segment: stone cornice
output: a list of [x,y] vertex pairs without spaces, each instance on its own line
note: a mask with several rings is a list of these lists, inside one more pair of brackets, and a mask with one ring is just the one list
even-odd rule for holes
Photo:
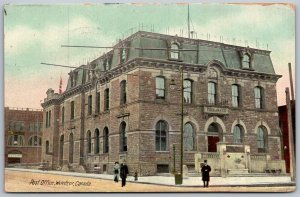
[[[160,69],[180,71],[179,70],[181,66],[185,72],[193,72],[202,73],[206,71],[208,66],[206,65],[195,64],[179,62],[180,61],[174,61],[157,59],[145,58],[136,58],[125,62],[127,63],[120,64],[116,67],[110,70],[103,73],[97,80],[102,84],[108,83],[110,80],[130,71],[136,68],[147,68]],[[221,70],[224,76],[237,77],[248,78],[252,80],[265,80],[275,82],[282,76],[280,75],[265,73],[261,73],[253,71],[232,69],[227,68],[219,65],[222,69]],[[74,87],[75,88],[70,89],[59,96],[59,98],[49,100],[43,103],[42,106],[44,108],[52,104],[58,104],[71,96],[83,91],[87,91],[92,88],[94,88],[96,83],[88,82],[88,83]],[[218,66],[217,62],[216,62],[211,65],[217,64]]]

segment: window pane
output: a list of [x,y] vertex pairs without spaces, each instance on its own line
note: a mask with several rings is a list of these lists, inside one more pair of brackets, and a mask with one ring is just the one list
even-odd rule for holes
[[177,44],[172,44],[171,47],[171,58],[174,59],[178,59],[179,57],[179,49],[178,51],[179,48]]
[[234,107],[238,107],[238,98],[236,97],[232,97],[232,106]]
[[156,150],[159,151],[160,149],[160,137],[156,136]]
[[261,108],[261,104],[260,99],[255,99],[255,107],[257,108]]
[[232,95],[234,96],[238,96],[238,86],[236,85],[232,85]]
[[161,90],[157,89],[156,92],[156,96],[159,97],[164,97],[164,90]]
[[218,126],[214,123],[212,123],[208,128],[208,132],[218,133]]
[[210,94],[208,96],[208,103],[211,104],[215,104],[215,99],[214,95]]
[[187,103],[191,103],[191,92],[184,92],[184,102]]
[[184,80],[184,102],[187,103],[191,103],[192,101],[192,97],[191,99],[192,95],[192,82],[189,80]]
[[257,87],[255,87],[255,98],[261,98],[261,88]]
[[155,131],[156,136],[155,141],[156,139],[156,149],[157,151],[166,150],[166,146],[167,132],[167,124],[163,121],[159,121],[156,125],[156,133]]
[[241,143],[241,130],[239,126],[235,126],[234,129],[234,143]]
[[187,123],[185,126],[184,135],[184,150],[190,151],[194,149],[194,137],[193,128],[191,124]]
[[238,107],[239,105],[239,90],[238,85],[232,85],[232,106],[234,107]]
[[156,77],[156,96],[159,97],[164,97],[165,95],[165,79],[162,77]]
[[161,140],[161,150],[164,151],[166,150],[166,137],[162,137]]
[[243,68],[250,68],[250,57],[248,55],[244,55],[243,58]]
[[164,89],[164,78],[160,77],[157,77],[156,80],[156,87],[159,89]]

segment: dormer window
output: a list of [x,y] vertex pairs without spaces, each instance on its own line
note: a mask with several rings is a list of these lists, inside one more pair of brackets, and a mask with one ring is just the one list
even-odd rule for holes
[[173,59],[177,59],[178,61],[179,57],[179,48],[178,44],[174,43],[171,44],[170,58]]
[[250,69],[251,68],[250,65],[251,67],[250,62],[250,56],[248,54],[244,54],[243,56],[242,65],[243,68]]
[[110,70],[112,65],[112,56],[113,55],[109,54],[107,60],[107,68],[106,66],[107,69],[105,70]]
[[120,63],[124,63],[126,60],[126,52],[125,48],[121,48],[123,49],[120,49]]
[[74,86],[73,73],[71,73],[70,76],[71,87],[73,87]]
[[104,71],[107,71],[108,69],[108,60],[105,58],[103,61],[103,67]]

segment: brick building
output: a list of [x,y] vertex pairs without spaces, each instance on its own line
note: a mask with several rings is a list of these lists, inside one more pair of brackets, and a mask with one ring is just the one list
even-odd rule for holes
[[[285,166],[282,157],[281,138],[279,126],[276,92],[276,83],[280,76],[275,74],[269,51],[231,45],[215,42],[140,31],[117,43],[112,50],[86,65],[82,65],[69,73],[69,80],[65,92],[61,94],[55,93],[52,89],[48,89],[43,105],[44,111],[44,124],[42,158],[51,162],[54,169],[71,170],[82,172],[88,171],[95,166],[100,166],[103,173],[112,173],[113,162],[126,160],[131,174],[137,172],[141,175],[153,175],[159,173],[171,172],[180,168],[181,94],[182,83],[184,90],[184,163],[190,171],[198,170],[203,159],[207,159],[213,169],[213,174],[264,172],[268,170],[279,170],[285,173]],[[185,78],[181,80],[181,69]],[[170,84],[175,84],[175,88],[170,88]]]
[[[279,115],[279,122],[282,133],[283,154],[284,159],[286,163],[286,170],[289,174],[290,170],[290,155],[289,140],[288,121],[288,117],[287,106],[285,105],[278,107]],[[296,136],[295,129],[296,131],[295,124],[295,100],[291,100],[291,107],[292,125],[294,137],[294,144],[296,144],[295,142]],[[294,150],[296,156],[296,147]]]
[[41,161],[42,125],[43,117],[43,111],[41,110],[26,109],[5,107],[5,166],[22,165],[38,165]]

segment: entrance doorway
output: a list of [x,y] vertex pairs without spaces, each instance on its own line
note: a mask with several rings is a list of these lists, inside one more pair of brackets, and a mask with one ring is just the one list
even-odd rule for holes
[[222,141],[222,130],[221,126],[217,123],[213,123],[209,125],[208,130],[208,136],[207,140],[208,146],[208,152],[217,152],[217,143],[220,141]]
[[217,144],[219,141],[219,137],[217,136],[208,136],[208,152],[217,152]]

